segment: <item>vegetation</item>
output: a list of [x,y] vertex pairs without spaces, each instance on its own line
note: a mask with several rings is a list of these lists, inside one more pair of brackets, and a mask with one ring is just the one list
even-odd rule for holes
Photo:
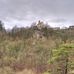
[[33,23],[31,27],[27,27],[25,28],[23,27],[19,28],[15,26],[14,28],[9,31],[10,30],[5,30],[5,29],[2,22],[0,20],[0,74],[74,74],[74,27],[72,26],[71,26],[68,28],[63,29],[57,28],[53,28],[48,25],[49,24],[44,24],[44,23],[40,21],[36,24],[37,23]]

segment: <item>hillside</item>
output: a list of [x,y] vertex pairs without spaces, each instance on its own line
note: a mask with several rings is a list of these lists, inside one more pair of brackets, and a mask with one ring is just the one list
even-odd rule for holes
[[6,30],[3,26],[1,22],[0,24],[0,74],[74,74],[74,26],[70,26],[69,28],[62,28],[64,29],[57,28],[53,28],[48,25],[49,24],[44,24],[43,22],[39,21],[37,22],[39,23],[33,23],[31,27],[27,27],[25,28],[23,27],[19,28],[15,26],[16,27],[12,27],[14,28],[10,30]]

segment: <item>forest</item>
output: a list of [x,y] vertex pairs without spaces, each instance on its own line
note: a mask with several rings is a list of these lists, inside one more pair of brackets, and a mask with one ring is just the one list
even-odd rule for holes
[[74,27],[73,25],[66,28],[67,27],[63,28],[55,27],[54,28],[49,25],[44,23],[45,22],[38,20],[40,21],[32,23],[30,27],[20,27],[14,26],[11,30],[7,29],[5,29],[4,25],[1,20],[0,23],[0,74],[74,74]]

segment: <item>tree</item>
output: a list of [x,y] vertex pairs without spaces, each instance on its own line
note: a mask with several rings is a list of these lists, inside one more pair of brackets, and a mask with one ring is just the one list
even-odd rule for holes
[[51,57],[51,60],[50,61],[52,66],[51,67],[51,73],[54,74],[68,74],[70,70],[70,67],[69,67],[71,63],[69,58],[70,58],[73,53],[72,53],[74,50],[72,50],[74,47],[74,46],[69,44],[65,44],[60,46],[58,47],[60,48],[53,49],[52,52],[53,53]]
[[0,21],[0,31],[5,31],[2,21]]

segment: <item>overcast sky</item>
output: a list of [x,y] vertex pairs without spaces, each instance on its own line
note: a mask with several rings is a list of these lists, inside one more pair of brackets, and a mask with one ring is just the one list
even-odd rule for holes
[[1,19],[4,23],[6,28],[10,28],[14,26],[14,25],[23,26],[30,26],[31,23],[39,20],[44,20],[44,21],[49,23],[50,26],[59,26],[63,27],[65,26],[74,25],[74,0],[0,0],[0,21]]

